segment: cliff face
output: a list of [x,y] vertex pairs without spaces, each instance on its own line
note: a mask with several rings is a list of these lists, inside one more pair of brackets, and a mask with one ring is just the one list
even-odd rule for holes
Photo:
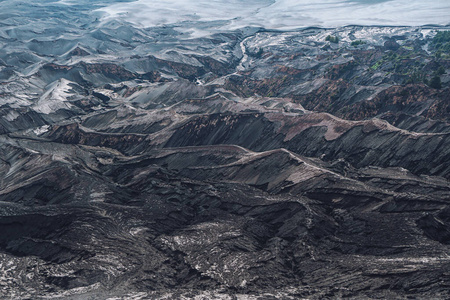
[[[450,191],[449,56],[433,43],[434,28],[346,27],[338,29],[309,29],[287,32],[246,29],[188,39],[172,28],[137,29],[127,24],[101,23],[81,15],[67,38],[45,29],[39,38],[30,38],[28,28],[1,32],[0,39],[8,42],[0,54],[0,273],[0,299],[107,299],[226,298],[239,297],[299,299],[354,298],[449,298]],[[328,35],[339,36],[339,44],[326,41]],[[442,86],[434,85],[436,75]]]

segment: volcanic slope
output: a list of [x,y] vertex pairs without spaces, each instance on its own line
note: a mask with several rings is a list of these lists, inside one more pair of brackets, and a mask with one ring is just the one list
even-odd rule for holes
[[[0,284],[3,299],[108,299],[153,299],[206,297],[297,298],[449,298],[450,275],[450,195],[449,56],[435,43],[436,31],[446,28],[426,27],[347,27],[336,29],[305,29],[287,33],[250,28],[199,38],[187,38],[172,28],[137,29],[128,24],[114,21],[99,24],[92,20],[92,26],[79,25],[73,33],[54,39],[52,31],[44,31],[38,39],[14,37],[31,34],[28,28],[18,27],[16,31],[2,31],[1,40],[7,42],[0,53],[0,231]],[[339,43],[330,42],[329,35],[338,37]],[[437,75],[440,87],[431,83]]]

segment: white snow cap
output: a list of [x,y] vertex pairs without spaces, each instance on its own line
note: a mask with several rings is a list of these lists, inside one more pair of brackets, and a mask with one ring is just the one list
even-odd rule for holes
[[152,0],[138,0],[134,2],[119,3],[100,9],[105,13],[105,20],[119,18],[144,27],[148,27],[189,22],[181,27],[188,31],[190,27],[198,27],[199,22],[217,22],[212,26],[214,30],[233,29],[249,26],[256,26],[271,29],[282,29],[286,30],[310,26],[334,27],[348,25],[382,25],[391,26],[402,25],[417,26],[431,24],[446,25],[450,23],[450,1],[446,0],[308,0]]

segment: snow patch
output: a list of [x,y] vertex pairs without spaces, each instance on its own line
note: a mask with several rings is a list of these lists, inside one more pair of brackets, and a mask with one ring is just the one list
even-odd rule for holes
[[33,130],[33,132],[37,135],[41,135],[49,131],[50,126],[49,125],[45,125],[40,127],[39,127]]
[[[437,24],[446,25],[449,21],[450,2],[446,1],[401,0],[382,0],[374,1],[352,0],[321,0],[317,1],[303,0],[233,0],[229,1],[219,0],[200,0],[196,1],[184,0],[139,0],[131,3],[117,3],[97,10],[104,14],[103,21],[107,22],[113,19],[120,19],[144,27],[151,27],[177,24],[176,29],[196,37],[225,30],[232,30],[250,26],[281,30],[289,30],[311,26],[335,27],[350,25],[417,26],[429,24]],[[213,26],[208,27],[208,21]]]
[[37,102],[33,107],[35,111],[45,114],[49,114],[57,111],[61,109],[71,109],[72,105],[69,103],[67,98],[71,95],[70,90],[73,88],[69,85],[75,83],[65,79],[61,79],[56,81],[49,85],[46,92],[41,96]]

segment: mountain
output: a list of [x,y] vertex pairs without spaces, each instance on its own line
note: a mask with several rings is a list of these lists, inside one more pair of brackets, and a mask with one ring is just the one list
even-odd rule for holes
[[[199,16],[189,14],[151,26],[137,23],[153,18],[131,19],[150,11],[162,18],[161,10],[182,9],[184,1],[155,2],[153,8],[145,1],[48,1],[32,4],[15,1],[1,1],[0,52],[0,293],[2,299],[336,299],[402,299],[421,298],[448,299],[450,282],[450,183],[450,27],[443,25],[397,26],[386,21],[386,26],[291,27],[292,14],[283,26],[262,26],[254,20],[267,15],[280,22],[280,13],[296,6],[289,1],[250,1],[241,11],[242,1],[230,1],[224,9],[234,21],[224,19],[216,6],[200,1],[189,8]],[[364,12],[388,7],[396,1],[352,1],[349,7]],[[429,5],[429,10],[445,11],[445,3]],[[338,4],[331,0],[327,12]],[[307,7],[312,14],[318,4]]]

